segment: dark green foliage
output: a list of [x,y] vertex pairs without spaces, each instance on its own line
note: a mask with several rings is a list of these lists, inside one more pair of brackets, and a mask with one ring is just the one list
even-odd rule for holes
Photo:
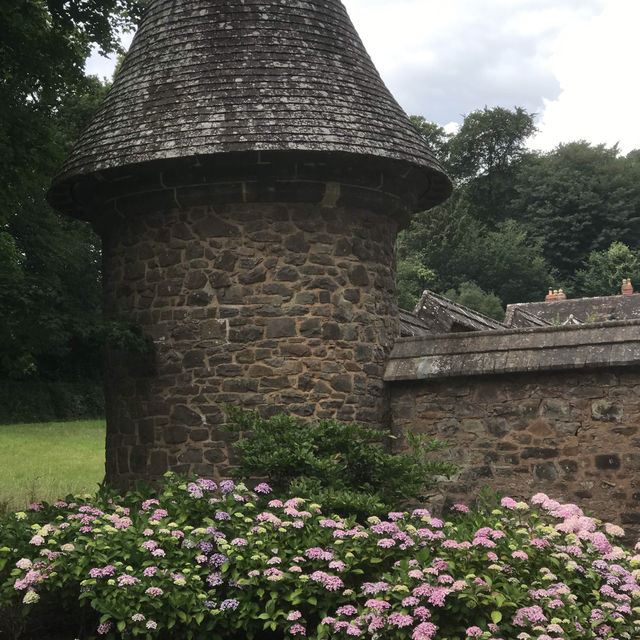
[[498,297],[494,294],[485,292],[475,282],[463,282],[458,288],[447,291],[444,295],[451,300],[480,312],[499,321],[504,320],[504,310]]
[[492,109],[486,108],[472,112],[465,117],[463,124],[459,131],[450,141],[448,145],[450,156],[448,164],[453,175],[457,178],[463,180],[490,174],[495,171],[509,168],[523,156],[526,141],[536,130],[532,116],[524,109],[517,107],[512,110],[497,107]]
[[607,250],[598,252],[592,252],[589,256],[585,269],[578,271],[576,284],[578,293],[584,296],[604,296],[620,294],[622,280],[628,277],[637,289],[640,285],[640,250],[632,250],[626,245],[620,242],[613,242]]
[[[473,282],[484,291],[494,293],[502,304],[541,300],[549,287],[562,288],[572,297],[580,295],[601,295],[606,291],[617,292],[622,277],[635,277],[632,272],[621,276],[610,266],[588,264],[590,253],[605,251],[613,242],[622,241],[633,251],[640,249],[640,151],[634,151],[621,158],[616,147],[593,146],[585,142],[565,144],[547,154],[526,152],[526,140],[535,130],[533,117],[522,109],[485,109],[467,114],[459,133],[448,137],[440,127],[418,116],[411,118],[457,182],[457,188],[449,201],[434,209],[417,215],[398,239],[399,293],[405,309],[415,300],[422,273],[429,273],[428,287],[439,293],[456,290],[466,282]],[[486,310],[482,296],[469,296],[467,305],[480,311]],[[602,278],[595,273],[604,269],[608,274]]]
[[36,380],[28,381],[4,380],[0,381],[0,424],[7,424],[25,422],[48,422],[54,420],[65,420],[100,417],[104,415],[104,400],[101,382],[90,379],[82,382],[64,382],[56,381],[48,382]]
[[409,255],[405,259],[398,261],[397,268],[398,298],[398,304],[401,309],[413,311],[424,290],[432,288],[435,280],[435,275],[434,271],[424,266],[417,255]]
[[425,140],[428,145],[445,169],[447,169],[448,149],[448,145],[451,135],[446,132],[443,127],[428,121],[422,116],[415,116],[409,116],[412,123]]
[[619,157],[617,147],[593,146],[585,142],[576,142],[560,146],[551,153],[531,158],[519,173],[515,182],[515,194],[508,206],[508,215],[520,220],[532,236],[541,240],[544,257],[558,271],[561,281],[571,280],[577,270],[584,266],[591,252],[605,250],[612,242],[623,241],[632,247],[640,247],[640,165],[631,153],[629,158]]
[[144,4],[141,0],[47,0],[11,0],[0,4],[0,61],[3,71],[0,94],[0,385],[7,379],[98,379],[101,367],[101,342],[100,243],[87,224],[61,217],[47,205],[44,194],[68,151],[104,97],[108,87],[97,78],[84,76],[84,63],[94,45],[104,52],[120,52],[119,31],[133,27]]
[[[430,285],[436,292],[441,293],[457,288],[464,282],[472,281],[485,291],[494,293],[502,304],[534,300],[539,297],[540,291],[552,278],[552,273],[542,255],[540,242],[531,240],[523,226],[514,220],[508,220],[500,223],[493,229],[473,216],[472,206],[459,195],[454,195],[447,203],[430,211],[416,215],[408,229],[400,234],[397,245],[399,272],[408,271],[416,261],[422,269],[432,271],[435,276],[430,278]],[[398,281],[400,296],[412,296],[413,290],[406,285],[412,281],[406,275]]]
[[360,515],[383,514],[418,497],[435,484],[436,476],[450,476],[457,471],[453,464],[428,458],[430,453],[442,450],[446,444],[436,439],[427,440],[412,434],[408,435],[409,452],[395,455],[384,450],[384,441],[389,439],[386,433],[354,424],[345,424],[332,419],[306,423],[283,413],[265,420],[256,412],[245,411],[237,407],[226,405],[231,430],[242,432],[244,438],[233,445],[239,457],[233,474],[240,479],[265,477],[276,492],[311,496],[324,505],[327,511],[345,515]]

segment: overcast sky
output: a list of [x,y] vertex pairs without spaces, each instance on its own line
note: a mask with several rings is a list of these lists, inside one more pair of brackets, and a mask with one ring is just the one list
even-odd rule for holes
[[[640,146],[640,0],[444,0],[342,0],[385,82],[407,113],[423,115],[426,119],[444,125],[461,122],[464,114],[484,106],[523,107],[536,115],[540,132],[530,143],[533,148],[548,150],[560,143],[581,139],[613,146],[617,141],[623,154]],[[110,76],[112,66],[93,58],[87,68],[88,72]]]

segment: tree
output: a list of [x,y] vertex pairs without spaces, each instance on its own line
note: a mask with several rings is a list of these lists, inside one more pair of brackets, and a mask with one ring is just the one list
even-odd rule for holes
[[443,167],[447,170],[449,150],[448,147],[451,136],[439,125],[428,121],[422,116],[412,115],[410,119],[412,123],[416,128]]
[[[403,269],[417,262],[423,268],[433,271],[432,286],[435,291],[440,293],[460,287],[464,282],[472,281],[485,291],[494,293],[503,304],[528,301],[539,297],[554,279],[553,274],[543,257],[540,241],[532,240],[523,225],[513,220],[502,221],[493,230],[472,215],[472,206],[459,191],[446,203],[427,212],[417,214],[408,228],[399,235],[397,247],[399,263]],[[409,279],[404,273],[399,282],[400,295],[412,295],[407,286]]]
[[621,242],[613,242],[606,251],[592,252],[589,256],[586,268],[577,272],[578,293],[585,296],[602,296],[619,294],[623,278],[630,278],[633,283],[640,284],[640,251],[631,249]]
[[84,64],[94,45],[105,53],[120,51],[119,33],[134,26],[140,16],[143,2],[138,0],[9,0],[0,4],[0,63],[4,77],[0,83],[0,173],[3,178],[0,188],[0,223],[5,223],[26,196],[44,188],[60,165],[66,151],[52,122],[63,102],[71,95],[86,91],[90,82],[84,74]]
[[541,154],[529,160],[525,170],[519,171],[514,186],[515,194],[507,207],[508,215],[521,221],[530,234],[541,241],[544,257],[558,271],[560,278],[570,283],[577,269],[583,266],[591,252],[605,250],[612,242],[623,239],[631,247],[640,247],[640,161],[619,157],[617,147],[593,146],[586,142],[580,141],[560,146],[550,154]]
[[94,45],[106,53],[120,50],[119,30],[133,27],[144,4],[139,0],[11,0],[0,4],[0,62],[4,71],[0,86],[0,366],[0,376],[65,375],[83,376],[90,369],[93,376],[98,375],[94,329],[99,323],[99,241],[86,224],[61,217],[48,206],[44,199],[44,193],[78,134],[103,98],[107,88],[101,81],[84,75],[84,63]]
[[489,175],[498,170],[503,170],[513,165],[525,152],[525,142],[536,130],[533,118],[524,108],[516,107],[513,111],[499,107],[491,109],[486,107],[482,110],[476,110],[465,116],[464,121],[459,131],[449,142],[451,172],[457,178],[463,180]]
[[422,264],[417,256],[411,255],[404,259],[398,261],[397,270],[398,300],[398,306],[402,309],[413,311],[424,290],[432,287],[436,277],[435,272]]
[[498,107],[491,109],[486,108],[467,114],[459,131],[448,143],[448,168],[454,178],[464,190],[465,196],[472,205],[474,217],[491,225],[510,217],[506,214],[505,206],[513,196],[513,183],[521,165],[528,157],[525,147],[526,140],[536,131],[533,116],[520,107],[510,110]]
[[475,310],[497,320],[503,321],[505,312],[500,300],[495,294],[485,292],[474,282],[468,281],[462,283],[457,290],[453,289],[449,290],[444,294],[448,299]]

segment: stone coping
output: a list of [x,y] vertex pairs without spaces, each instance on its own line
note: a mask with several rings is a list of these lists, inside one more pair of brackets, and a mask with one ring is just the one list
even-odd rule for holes
[[397,341],[387,362],[384,377],[385,381],[421,380],[460,376],[482,375],[640,365],[640,320],[624,321],[567,326],[471,332],[404,338]]

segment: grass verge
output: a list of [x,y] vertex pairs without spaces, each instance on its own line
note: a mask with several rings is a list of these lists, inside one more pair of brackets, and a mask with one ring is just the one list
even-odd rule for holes
[[0,515],[9,511],[22,509],[31,502],[46,501],[50,502],[62,498],[70,493],[94,492],[104,476],[104,455],[105,423],[103,419],[82,421],[0,425]]

